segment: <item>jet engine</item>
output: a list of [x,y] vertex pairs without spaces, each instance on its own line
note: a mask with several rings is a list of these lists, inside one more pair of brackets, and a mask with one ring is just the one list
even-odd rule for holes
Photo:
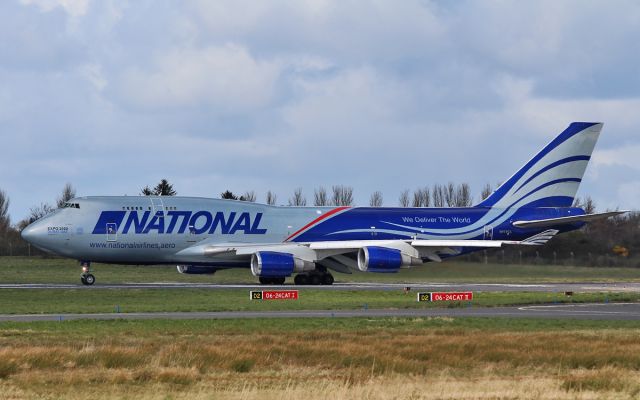
[[315,269],[315,263],[303,260],[295,257],[289,253],[285,253],[264,251],[260,251],[253,254],[251,261],[251,270],[253,275],[259,277],[285,277],[289,276],[294,272],[300,272],[311,271]]
[[213,274],[218,270],[214,267],[210,266],[183,265],[177,265],[177,271],[182,274]]
[[357,260],[358,268],[364,272],[391,273],[395,273],[402,267],[409,266],[413,264],[411,256],[402,253],[400,250],[382,247],[371,246],[361,248],[358,253]]

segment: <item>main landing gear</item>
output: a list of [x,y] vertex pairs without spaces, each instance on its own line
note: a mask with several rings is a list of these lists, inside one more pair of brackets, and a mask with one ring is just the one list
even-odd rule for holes
[[[334,278],[332,274],[325,270],[315,270],[310,272],[297,274],[294,279],[295,285],[332,285],[334,282]],[[259,282],[264,285],[284,285],[286,277],[259,277]]]
[[259,282],[264,285],[282,285],[285,283],[286,277],[259,277]]
[[91,272],[90,262],[86,261],[81,261],[82,272],[80,277],[83,285],[87,285],[89,286],[94,284],[95,282],[95,277]]
[[295,285],[332,285],[334,282],[334,278],[332,274],[326,271],[314,271],[307,273],[301,273],[295,276],[294,281]]

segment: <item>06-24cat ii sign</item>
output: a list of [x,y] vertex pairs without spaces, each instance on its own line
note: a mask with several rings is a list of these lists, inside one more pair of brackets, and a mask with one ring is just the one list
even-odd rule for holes
[[419,292],[417,295],[417,301],[420,302],[450,301],[469,301],[473,300],[473,292]]

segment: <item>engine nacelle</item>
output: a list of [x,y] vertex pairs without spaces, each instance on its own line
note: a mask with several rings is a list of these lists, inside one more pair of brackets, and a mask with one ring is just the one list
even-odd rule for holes
[[182,274],[213,274],[218,270],[214,267],[208,266],[184,265],[177,265],[177,271]]
[[253,254],[251,261],[251,271],[254,276],[261,277],[285,277],[289,276],[294,272],[300,272],[315,270],[315,263],[303,260],[295,257],[289,253],[272,252],[266,251],[261,251]]
[[402,253],[400,250],[382,247],[370,246],[372,247],[364,247],[359,250],[357,258],[358,268],[364,272],[391,273],[398,272],[399,269],[404,266],[410,266],[412,263],[412,257]]

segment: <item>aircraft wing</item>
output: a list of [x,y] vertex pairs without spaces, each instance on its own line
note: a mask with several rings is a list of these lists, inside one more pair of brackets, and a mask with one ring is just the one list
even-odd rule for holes
[[418,259],[426,258],[432,261],[441,262],[441,255],[452,255],[459,254],[462,248],[497,248],[507,245],[540,245],[545,243],[559,232],[556,230],[548,230],[521,241],[491,240],[366,240],[344,241],[325,241],[304,243],[290,242],[266,244],[246,243],[212,243],[205,241],[180,251],[178,255],[200,260],[218,256],[243,256],[249,259],[256,252],[272,252],[289,253],[300,259],[311,262],[320,262],[329,259],[328,263],[335,261],[342,264],[348,264],[345,255],[356,252],[365,247],[382,247],[396,249],[411,257]]
[[590,222],[608,218],[628,212],[629,211],[613,211],[611,212],[598,213],[574,216],[554,218],[538,220],[524,221],[517,221],[513,222],[513,226],[520,228],[531,228],[548,227],[579,222]]

